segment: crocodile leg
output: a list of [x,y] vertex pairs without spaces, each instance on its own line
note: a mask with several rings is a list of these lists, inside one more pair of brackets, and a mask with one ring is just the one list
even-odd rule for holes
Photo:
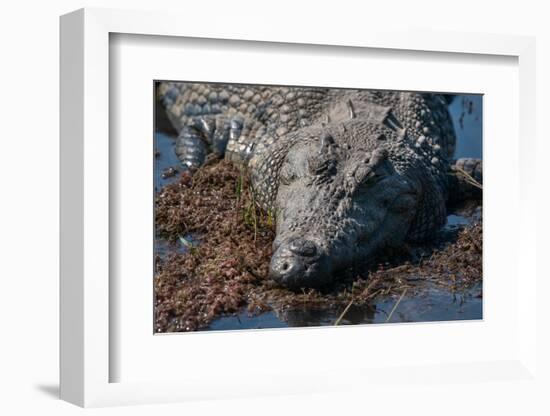
[[183,166],[193,171],[203,165],[209,155],[219,158],[223,158],[228,141],[240,134],[242,124],[237,120],[228,118],[220,115],[221,116],[199,116],[191,118],[188,122],[182,129],[176,141],[175,151]]
[[451,167],[449,175],[449,204],[458,204],[470,200],[481,201],[482,197],[482,185],[483,181],[482,172],[482,160],[474,158],[462,158],[455,161]]

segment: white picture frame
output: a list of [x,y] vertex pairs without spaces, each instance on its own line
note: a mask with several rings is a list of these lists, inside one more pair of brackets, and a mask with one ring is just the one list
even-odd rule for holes
[[[543,385],[537,370],[536,352],[537,344],[536,297],[537,273],[534,266],[536,217],[527,213],[534,212],[535,192],[530,175],[535,165],[535,81],[535,39],[528,37],[459,33],[439,33],[405,30],[389,26],[361,28],[339,26],[339,30],[328,34],[322,22],[308,24],[306,32],[302,27],[287,27],[283,32],[275,23],[250,24],[243,33],[234,32],[233,20],[218,16],[206,27],[197,19],[185,19],[179,14],[95,9],[83,9],[61,17],[61,340],[61,398],[82,407],[182,401],[195,399],[245,397],[260,395],[314,393],[370,388],[399,379],[405,387],[414,383],[430,385],[458,380],[479,386],[483,382],[507,381],[514,389],[527,383],[535,392]],[[284,50],[285,44],[314,45],[329,45],[342,48],[418,51],[449,54],[508,56],[517,59],[519,91],[518,119],[520,143],[518,159],[519,168],[518,235],[516,246],[518,261],[516,274],[522,269],[522,278],[517,293],[518,322],[514,338],[518,342],[512,353],[493,361],[484,359],[465,362],[416,363],[414,367],[350,367],[334,365],[316,372],[252,373],[255,379],[247,379],[246,368],[236,382],[230,374],[222,374],[214,381],[209,375],[135,382],[113,381],[111,368],[119,358],[111,346],[112,332],[113,288],[109,279],[113,260],[110,256],[110,171],[114,170],[109,150],[110,124],[110,38],[111,34],[120,34],[278,43]],[[327,333],[309,332],[322,344]],[[356,336],[362,328],[348,329],[348,336]],[[284,332],[271,332],[267,337],[274,339]],[[495,390],[488,390],[488,394],[498,396]],[[165,337],[163,343],[170,343],[170,337]]]

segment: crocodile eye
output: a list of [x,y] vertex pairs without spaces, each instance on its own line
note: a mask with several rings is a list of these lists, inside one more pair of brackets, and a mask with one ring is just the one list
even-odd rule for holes
[[316,155],[312,155],[308,160],[307,168],[310,175],[317,176],[330,176],[335,174],[337,169],[337,162],[331,157],[327,157]]
[[318,173],[322,172],[323,168],[326,163],[326,160],[322,158],[318,155],[312,155],[308,160],[307,167],[310,174],[314,175]]

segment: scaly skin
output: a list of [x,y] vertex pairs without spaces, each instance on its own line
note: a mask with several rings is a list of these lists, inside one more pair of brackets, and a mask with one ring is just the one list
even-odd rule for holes
[[[270,273],[275,280],[291,288],[318,287],[336,280],[339,270],[372,258],[382,249],[429,238],[446,222],[446,204],[451,185],[464,190],[466,185],[458,180],[448,180],[455,143],[455,135],[447,109],[447,98],[441,95],[402,92],[209,84],[177,83],[160,83],[157,92],[170,120],[179,133],[175,150],[184,166],[194,169],[201,165],[209,153],[248,166],[256,198],[264,209],[275,212],[277,231]],[[481,164],[461,162],[466,171],[474,172]]]

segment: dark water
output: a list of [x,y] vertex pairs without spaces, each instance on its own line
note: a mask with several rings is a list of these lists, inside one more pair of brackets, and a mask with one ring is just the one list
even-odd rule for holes
[[[163,186],[177,179],[180,169],[180,163],[174,151],[175,137],[160,131],[155,132],[155,150],[156,154],[155,158],[154,171],[155,176],[154,181],[155,191],[158,191]],[[174,176],[163,178],[163,172],[165,172],[171,168],[179,171]]]
[[449,109],[454,125],[457,138],[457,143],[455,153],[455,158],[472,157],[482,159],[482,95],[462,95],[455,98],[449,107]]
[[[404,296],[388,322],[388,317],[396,303],[394,298],[379,299],[367,306],[351,306],[339,324],[363,324],[393,322],[416,322],[482,319],[482,311],[481,282],[457,294],[429,283],[415,296]],[[344,310],[325,310],[295,309],[279,313],[268,312],[252,317],[245,311],[233,316],[225,316],[213,321],[207,330],[253,329],[333,325]],[[455,158],[468,157],[482,158],[482,95],[457,95],[449,108],[457,138]],[[158,131],[155,134],[155,149],[157,153],[155,160],[155,190],[160,189],[164,185],[173,181],[180,175],[178,171],[174,176],[162,177],[171,167],[179,171],[179,162],[174,152],[175,136]],[[157,238],[156,243],[156,253],[162,256],[171,251],[186,251],[186,246],[181,243],[171,245]],[[446,228],[459,228],[470,223],[471,219],[456,213],[449,213]]]
[[[391,314],[397,300],[393,298],[378,299],[373,303],[366,306],[351,306],[338,325],[383,323],[441,321],[481,319],[481,283],[478,283],[459,293],[454,293],[436,286],[428,284],[420,293],[414,296],[404,296],[393,313]],[[279,315],[274,312],[269,312],[256,316],[249,316],[247,312],[242,312],[237,315],[221,317],[213,322],[207,329],[212,330],[253,329],[291,327],[324,326],[334,325],[344,310],[344,306],[340,309],[313,310],[309,309],[295,309],[283,312]]]

